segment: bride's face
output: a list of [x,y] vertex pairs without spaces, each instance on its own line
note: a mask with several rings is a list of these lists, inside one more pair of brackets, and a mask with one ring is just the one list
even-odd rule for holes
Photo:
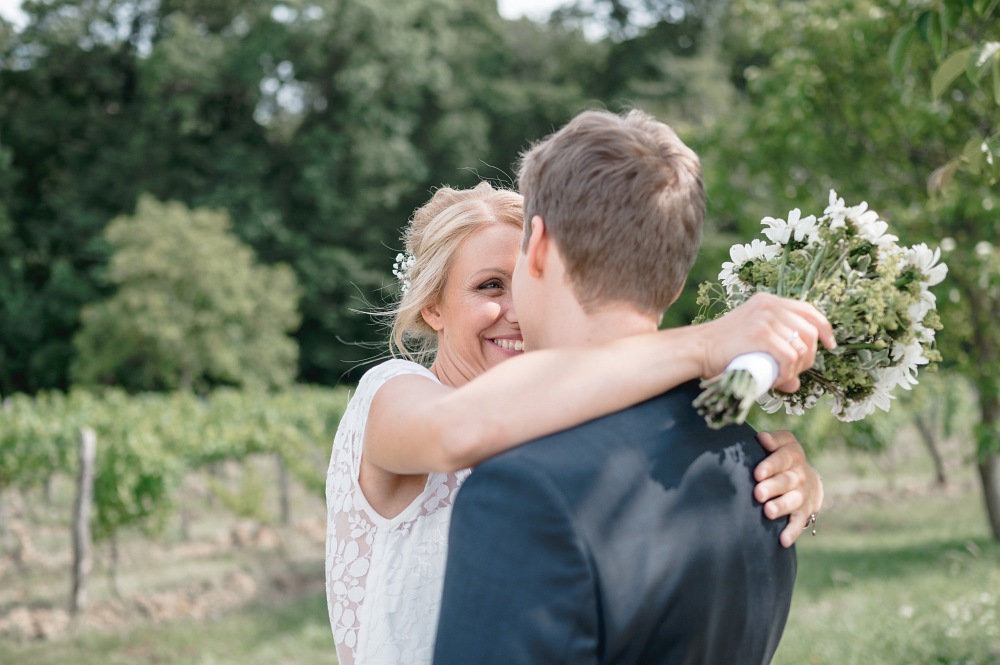
[[511,297],[511,279],[519,249],[521,230],[509,224],[491,224],[470,235],[457,250],[448,274],[441,299],[436,305],[423,310],[424,319],[438,332],[438,348],[436,364],[446,363],[457,370],[468,380],[505,360],[522,353],[523,341]]

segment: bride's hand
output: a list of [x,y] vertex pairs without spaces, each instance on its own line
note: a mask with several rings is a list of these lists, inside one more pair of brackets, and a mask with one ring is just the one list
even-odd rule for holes
[[767,294],[759,293],[721,318],[700,325],[701,339],[705,349],[704,378],[710,378],[722,373],[732,359],[741,354],[757,351],[769,353],[777,362],[780,369],[774,388],[787,392],[795,392],[800,386],[798,375],[814,365],[818,341],[830,350],[836,346],[831,324],[821,312],[808,303]]
[[783,547],[791,547],[810,521],[810,515],[818,514],[823,503],[824,493],[822,478],[807,462],[803,448],[792,433],[784,430],[771,433],[763,432],[758,435],[759,442],[771,454],[755,468],[754,477],[758,481],[754,493],[756,499],[764,505],[765,515],[772,520],[785,516],[789,517],[788,524],[779,537]]

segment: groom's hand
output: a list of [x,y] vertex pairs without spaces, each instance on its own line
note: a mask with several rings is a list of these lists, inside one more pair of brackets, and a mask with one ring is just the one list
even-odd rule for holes
[[779,374],[773,388],[787,392],[795,392],[800,387],[799,374],[813,367],[819,341],[830,350],[836,347],[832,326],[824,315],[809,303],[768,294],[760,293],[754,295],[746,302],[719,319],[703,324],[705,351],[705,377],[709,378],[722,373],[732,359],[741,354],[757,351],[769,353],[779,364]]
[[803,448],[791,432],[782,430],[771,433],[763,432],[758,435],[758,441],[771,454],[754,469],[754,476],[758,483],[754,491],[755,498],[764,505],[765,516],[772,519],[788,516],[788,524],[779,537],[783,547],[791,547],[802,533],[811,515],[818,513],[823,504],[824,492],[822,478],[807,462]]

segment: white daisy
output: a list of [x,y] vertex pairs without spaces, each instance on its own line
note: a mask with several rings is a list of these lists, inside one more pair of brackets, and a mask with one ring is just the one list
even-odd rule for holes
[[769,392],[763,395],[758,399],[758,403],[765,412],[772,414],[777,412],[786,406],[786,402]]
[[874,210],[869,210],[867,202],[862,201],[860,204],[847,209],[846,214],[847,218],[854,222],[860,233],[863,233],[865,227],[875,224],[878,220],[878,215]]
[[[858,230],[861,236],[873,244],[880,247],[885,247],[894,246],[899,237],[886,233],[888,227],[888,223],[878,219],[877,214],[871,211],[865,214],[866,223],[859,223]],[[874,214],[874,221],[870,216]]]
[[834,415],[843,422],[851,422],[863,419],[874,412],[877,407],[884,411],[889,411],[893,397],[886,387],[877,383],[874,387],[874,392],[864,400],[837,404],[834,410]]
[[849,208],[845,206],[844,199],[838,197],[835,191],[831,189],[829,197],[829,204],[824,211],[824,215],[830,219],[829,229],[836,229],[844,226]]
[[800,217],[800,212],[798,208],[789,213],[788,224],[793,227],[794,231],[793,237],[798,242],[806,241],[808,245],[814,246],[819,243],[819,224],[815,215],[809,215],[805,217]]
[[734,263],[740,266],[749,261],[761,259],[769,260],[782,254],[782,247],[775,245],[770,245],[759,239],[754,239],[752,242],[744,245],[738,244],[732,246],[730,250],[730,256]]
[[[792,230],[791,219],[793,214],[789,214],[789,222],[781,218],[765,217],[761,220],[761,224],[769,227],[762,232],[766,236],[773,242],[784,245],[788,243],[790,239]],[[799,214],[798,208],[791,213]]]
[[908,366],[900,365],[894,365],[892,366],[879,368],[877,371],[879,377],[877,383],[882,383],[886,385],[889,390],[899,387],[906,390],[910,390],[912,385],[916,385],[918,382]]
[[928,287],[935,286],[945,279],[948,269],[946,264],[939,263],[941,252],[940,248],[932,251],[924,242],[910,247],[907,252],[906,260],[918,270],[924,278],[922,282]]

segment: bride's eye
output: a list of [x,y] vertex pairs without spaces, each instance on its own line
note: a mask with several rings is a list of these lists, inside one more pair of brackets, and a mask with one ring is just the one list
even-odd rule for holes
[[479,290],[491,290],[502,289],[504,285],[501,280],[497,279],[492,279],[486,281],[479,285]]

